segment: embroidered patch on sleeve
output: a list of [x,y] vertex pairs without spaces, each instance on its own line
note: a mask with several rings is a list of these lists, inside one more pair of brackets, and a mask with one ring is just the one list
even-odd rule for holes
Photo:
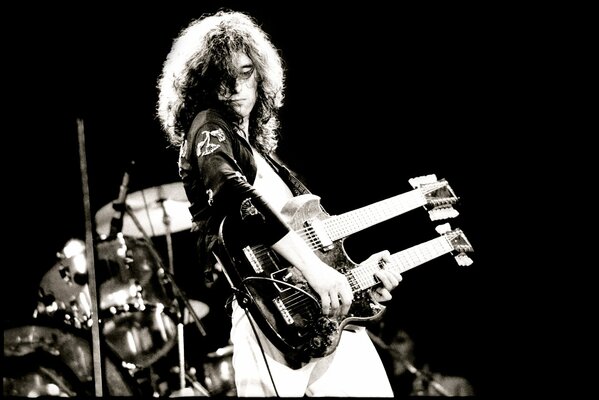
[[205,131],[201,132],[203,139],[197,144],[196,151],[196,155],[199,157],[208,155],[212,153],[220,147],[220,144],[216,143],[212,143],[212,137],[216,138],[220,142],[225,141],[225,135],[221,128],[211,131]]
[[208,197],[208,205],[211,206],[213,205],[214,199],[213,201],[214,194],[211,188],[206,191],[206,193]]
[[241,219],[243,220],[249,216],[253,216],[259,214],[258,210],[256,208],[252,203],[250,198],[247,198],[241,203],[240,212]]

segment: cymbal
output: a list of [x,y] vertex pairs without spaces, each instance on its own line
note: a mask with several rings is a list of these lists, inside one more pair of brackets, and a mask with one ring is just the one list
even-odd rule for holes
[[[210,309],[208,305],[200,301],[192,299],[188,299],[190,304],[197,317],[201,319],[208,314]],[[193,317],[186,307],[184,311],[183,324],[193,323]]]
[[[128,208],[138,221],[145,233],[149,236],[156,236],[167,235],[167,225],[164,219],[166,210],[171,233],[182,231],[192,227],[192,218],[188,208],[190,204],[188,200],[182,182],[176,182],[148,188],[128,194],[125,201]],[[109,235],[112,218],[115,212],[112,201],[99,209],[95,216],[97,233],[101,235]],[[123,227],[122,232],[124,236],[141,237],[145,236],[138,228],[129,214],[125,213],[123,220]]]

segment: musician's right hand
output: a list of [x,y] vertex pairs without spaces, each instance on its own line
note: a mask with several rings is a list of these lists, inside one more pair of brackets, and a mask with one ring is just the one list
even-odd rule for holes
[[311,287],[320,297],[323,314],[329,316],[345,316],[349,311],[353,298],[352,290],[346,277],[341,273],[321,261],[309,265],[302,273]]
[[342,274],[322,261],[306,243],[303,239],[298,236],[296,232],[291,231],[271,247],[281,255],[301,272],[304,277],[313,290],[319,295],[324,316],[342,316],[347,314],[351,305],[353,298],[353,294],[347,278]]

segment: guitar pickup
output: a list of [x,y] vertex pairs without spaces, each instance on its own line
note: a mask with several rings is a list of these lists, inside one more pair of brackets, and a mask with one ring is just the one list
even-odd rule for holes
[[253,268],[256,273],[262,273],[263,271],[262,265],[260,263],[255,255],[252,248],[249,247],[251,246],[247,246],[243,248],[243,251],[248,261]]
[[327,251],[334,248],[333,242],[330,237],[327,233],[322,221],[318,219],[313,219],[305,222],[305,226],[309,229],[307,231],[312,242],[316,243],[318,248],[323,251]]
[[273,301],[275,305],[281,314],[284,320],[288,325],[292,325],[294,322],[293,318],[279,297],[273,299]]

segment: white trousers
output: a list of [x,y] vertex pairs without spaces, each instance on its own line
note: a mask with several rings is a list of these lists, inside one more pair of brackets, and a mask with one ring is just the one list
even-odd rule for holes
[[[320,396],[349,397],[393,397],[393,393],[383,365],[373,344],[364,328],[359,328],[355,331],[344,331],[334,353],[326,357],[317,359],[298,369],[291,369],[284,364],[282,354],[268,340],[254,322],[262,345],[265,351],[270,373],[245,311],[234,302],[232,319],[231,340],[233,347],[232,361],[234,372],[237,395],[241,397],[269,397],[278,395],[285,397]],[[276,392],[273,386],[273,380],[276,387]]]

